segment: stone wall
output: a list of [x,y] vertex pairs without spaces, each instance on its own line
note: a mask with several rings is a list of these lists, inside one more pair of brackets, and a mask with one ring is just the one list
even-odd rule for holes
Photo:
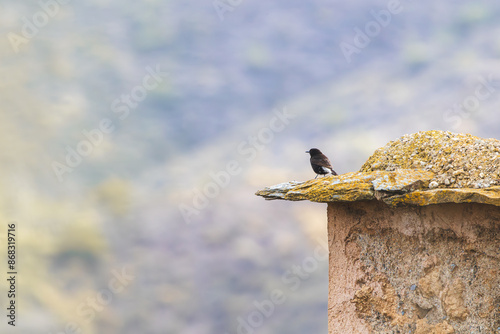
[[475,203],[448,203],[416,207],[390,207],[382,202],[373,200],[353,202],[333,202],[328,204],[328,230],[330,253],[329,320],[329,333],[412,333],[416,334],[433,333],[500,333],[500,207]]
[[396,333],[431,334],[435,333],[500,334],[500,140],[479,138],[472,135],[430,130],[403,136],[376,150],[359,171],[304,181],[290,181],[265,188],[255,193],[271,201],[277,199],[295,201],[306,200],[328,204],[328,227],[330,254],[329,333]]

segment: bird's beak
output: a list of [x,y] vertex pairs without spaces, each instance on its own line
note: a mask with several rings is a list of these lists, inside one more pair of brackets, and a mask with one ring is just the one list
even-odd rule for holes
[[309,153],[309,151],[304,152],[307,153]]

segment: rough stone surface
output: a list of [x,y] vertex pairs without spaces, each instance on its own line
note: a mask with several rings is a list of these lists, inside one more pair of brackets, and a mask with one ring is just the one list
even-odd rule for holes
[[465,289],[465,285],[463,281],[457,278],[453,283],[449,285],[443,293],[443,305],[445,313],[450,317],[454,319],[463,320],[467,318],[468,312],[467,308],[465,306],[464,296],[463,296]]
[[423,296],[427,298],[430,298],[435,296],[439,296],[439,294],[442,290],[442,286],[443,284],[440,277],[439,268],[435,268],[435,269],[428,273],[427,273],[419,280],[418,285]]
[[329,334],[404,333],[420,334],[477,333],[500,333],[500,141],[493,139],[482,139],[469,135],[438,131],[427,131],[404,136],[377,150],[359,171],[302,182],[292,181],[260,190],[256,194],[267,199],[278,199],[296,201],[305,200],[328,203],[329,271]]
[[408,170],[400,170],[392,172],[379,171],[364,173],[357,172],[343,174],[339,176],[332,176],[301,182],[293,181],[269,187],[255,193],[268,199],[282,199],[295,201],[306,200],[317,202],[348,201],[369,200],[377,197],[381,198],[386,197],[388,193],[398,194],[419,189],[426,188],[429,181],[433,176],[431,172]]
[[344,202],[377,199],[391,206],[399,206],[414,205],[419,206],[443,203],[482,203],[500,206],[500,165],[500,141],[493,139],[483,139],[466,134],[456,134],[440,131],[425,131],[410,135],[406,135],[377,150],[367,161],[359,171],[335,176],[329,176],[304,182],[293,181],[266,188],[255,193],[267,199],[281,199],[294,201],[305,200],[316,202]]
[[398,139],[390,142],[385,146],[376,150],[374,154],[365,162],[360,171],[369,172],[377,170],[392,171],[399,169],[422,169],[432,171],[435,175],[429,186],[456,188],[486,188],[500,183],[500,141],[496,139],[485,139],[466,134],[462,134],[440,131],[423,131],[410,135],[405,135]]
[[426,319],[419,319],[416,323],[416,329],[415,334],[448,334],[455,333],[453,327],[449,325],[446,321],[444,321],[435,325],[432,325],[428,324]]
[[329,333],[498,333],[500,320],[500,208],[482,204],[446,204],[418,207],[392,208],[374,200],[351,203],[330,203],[328,207],[330,260],[329,313]]
[[330,176],[304,182],[292,181],[265,188],[255,194],[269,200],[279,199],[295,201],[308,200],[314,202],[351,202],[363,200],[379,199],[390,206],[401,206],[412,205],[419,206],[443,203],[482,203],[500,206],[500,186],[494,186],[484,189],[463,188],[465,189],[438,188],[428,189],[429,183],[434,173],[416,170],[399,170],[390,172],[384,171],[378,171],[362,173],[360,172],[348,173],[337,176]]

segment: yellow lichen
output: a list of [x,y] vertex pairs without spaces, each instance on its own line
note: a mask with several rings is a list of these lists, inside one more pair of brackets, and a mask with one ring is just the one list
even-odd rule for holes
[[433,130],[419,132],[409,135],[405,135],[376,150],[374,154],[365,162],[359,171],[366,172],[378,170],[391,171],[399,169],[423,169],[433,171],[436,175],[433,181],[441,188],[485,188],[500,183],[498,172],[500,168],[500,141],[495,139],[485,139],[466,134],[459,134],[442,131]]
[[268,199],[282,199],[295,201],[306,200],[317,202],[380,200],[391,206],[412,205],[419,206],[442,203],[452,203],[475,202],[500,206],[500,183],[500,141],[493,139],[483,139],[467,134],[458,134],[440,131],[423,131],[410,135],[406,135],[377,150],[362,167],[360,171],[301,182],[294,181],[266,188],[255,193]]

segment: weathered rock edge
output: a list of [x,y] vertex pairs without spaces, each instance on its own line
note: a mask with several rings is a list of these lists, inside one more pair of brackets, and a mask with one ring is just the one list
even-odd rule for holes
[[487,188],[438,188],[430,189],[429,184],[436,174],[430,171],[415,169],[400,169],[393,171],[352,172],[336,176],[329,176],[303,182],[292,181],[264,188],[255,194],[269,200],[277,199],[295,201],[308,200],[314,202],[349,202],[365,200],[380,200],[393,207],[409,205],[422,206],[441,203],[469,203],[473,202],[500,206],[500,186],[494,186]]

